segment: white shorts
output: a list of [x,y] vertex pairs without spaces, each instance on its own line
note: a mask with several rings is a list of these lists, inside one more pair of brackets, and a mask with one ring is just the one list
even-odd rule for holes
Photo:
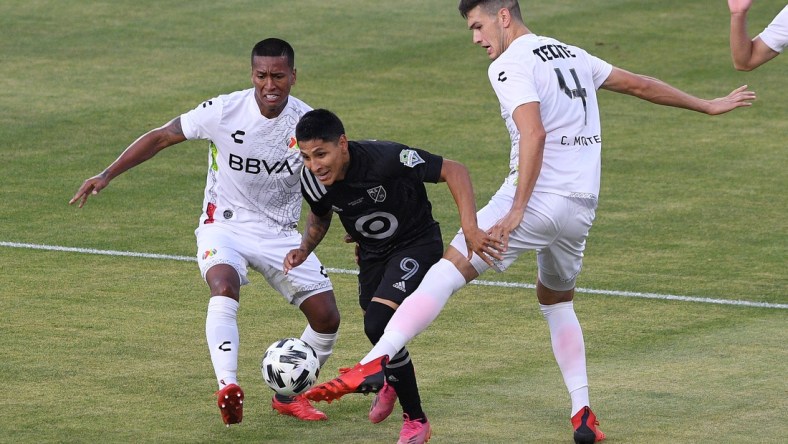
[[262,274],[268,283],[290,303],[297,306],[312,295],[332,289],[332,285],[324,268],[314,253],[310,254],[306,261],[285,275],[283,271],[284,256],[291,250],[299,247],[301,242],[301,234],[278,238],[266,238],[242,231],[235,231],[221,225],[209,224],[198,227],[195,231],[197,242],[197,259],[203,279],[209,269],[215,265],[224,264],[232,266],[238,273],[242,285],[248,284],[247,265]]
[[[574,288],[576,278],[582,267],[583,252],[588,234],[595,216],[596,199],[568,197],[544,192],[534,192],[530,198],[522,223],[510,233],[508,249],[503,255],[503,261],[496,261],[496,271],[505,271],[523,252],[533,250],[537,252],[537,262],[540,281],[551,290],[564,291]],[[492,198],[488,204],[477,213],[478,224],[481,229],[487,230],[507,214],[512,205],[515,187],[505,183]],[[467,251],[465,239],[461,230],[450,244],[464,255]],[[471,262],[479,274],[490,268],[480,257],[474,255]]]

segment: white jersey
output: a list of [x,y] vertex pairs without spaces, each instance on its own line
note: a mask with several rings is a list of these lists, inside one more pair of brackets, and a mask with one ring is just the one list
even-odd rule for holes
[[295,137],[295,127],[302,115],[312,108],[297,98],[290,96],[286,107],[278,117],[270,120],[262,115],[254,97],[254,88],[214,97],[181,116],[182,130],[187,139],[209,139],[208,169],[203,208],[200,224],[229,224],[234,227],[255,231],[265,238],[293,235],[301,214],[300,172],[303,164]]
[[788,4],[783,9],[764,30],[759,36],[766,45],[773,50],[780,53],[788,46]]
[[534,191],[597,199],[599,191],[601,168],[601,127],[596,91],[612,71],[612,65],[595,57],[578,47],[567,45],[551,38],[528,34],[516,39],[488,68],[489,79],[501,104],[501,113],[510,134],[511,143],[510,160],[510,174],[506,181],[511,184],[516,184],[519,158],[519,145],[520,135],[511,115],[518,106],[532,102],[540,102],[541,117],[546,133],[543,163]]

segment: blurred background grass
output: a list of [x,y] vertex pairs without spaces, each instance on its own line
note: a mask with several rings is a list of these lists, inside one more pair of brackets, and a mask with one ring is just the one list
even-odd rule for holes
[[[508,171],[508,138],[486,76],[487,56],[474,45],[454,1],[330,2],[21,1],[1,3],[0,144],[1,241],[6,241],[192,256],[205,176],[206,142],[187,142],[122,175],[80,211],[65,204],[84,179],[103,170],[133,139],[215,95],[249,87],[249,50],[259,40],[273,35],[286,39],[295,46],[298,81],[292,93],[313,106],[330,108],[343,118],[350,137],[399,140],[461,161],[470,167],[479,205],[484,204]],[[711,99],[746,83],[759,94],[755,106],[715,118],[654,105],[601,91],[604,140],[602,194],[579,287],[785,303],[787,102],[782,91],[788,71],[784,55],[751,73],[734,72],[727,49],[728,13],[723,3],[669,1],[575,0],[552,4],[522,3],[530,30],[580,46],[622,68],[658,77],[694,94]],[[243,340],[241,376],[249,401],[243,427],[223,429],[212,397],[214,383],[203,332],[207,291],[194,264],[0,248],[3,263],[0,329],[7,344],[0,370],[5,381],[28,390],[2,399],[0,442],[261,440],[269,442],[392,442],[400,427],[396,418],[374,427],[365,420],[370,398],[349,399],[326,407],[329,423],[305,424],[274,416],[266,401],[270,394],[256,372],[261,353],[273,339],[300,334],[304,319],[258,278],[245,288],[240,318]],[[787,430],[779,415],[785,405],[785,311],[578,295],[577,309],[586,333],[593,403],[612,442],[780,442]],[[470,286],[459,293],[434,325],[411,345],[437,442],[569,442],[568,401],[532,290]],[[332,275],[343,314],[342,338],[322,377],[356,361],[368,348],[361,330],[353,275]],[[353,255],[336,227],[317,252],[328,267],[353,270]],[[428,187],[447,242],[458,228],[456,209],[443,185]],[[751,34],[759,32],[784,5],[772,0],[756,2],[750,17]],[[525,255],[508,273],[483,278],[530,284],[534,278],[533,255]]]

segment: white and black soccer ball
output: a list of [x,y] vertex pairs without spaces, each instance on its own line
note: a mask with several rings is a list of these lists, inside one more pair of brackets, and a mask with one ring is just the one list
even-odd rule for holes
[[270,345],[263,356],[261,367],[262,376],[265,381],[273,390],[282,395],[291,396],[300,394],[312,386],[318,380],[320,364],[316,353],[312,347],[298,338],[286,338],[277,341]]

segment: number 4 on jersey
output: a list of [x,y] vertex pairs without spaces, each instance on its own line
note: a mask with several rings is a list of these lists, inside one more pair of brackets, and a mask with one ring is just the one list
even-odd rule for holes
[[556,73],[560,88],[570,99],[581,98],[585,117],[584,124],[587,124],[587,107],[586,100],[587,94],[586,89],[581,86],[578,77],[574,68],[570,68],[569,70],[574,80],[576,88],[571,90],[567,85],[564,76],[559,68],[554,68],[555,73]]

